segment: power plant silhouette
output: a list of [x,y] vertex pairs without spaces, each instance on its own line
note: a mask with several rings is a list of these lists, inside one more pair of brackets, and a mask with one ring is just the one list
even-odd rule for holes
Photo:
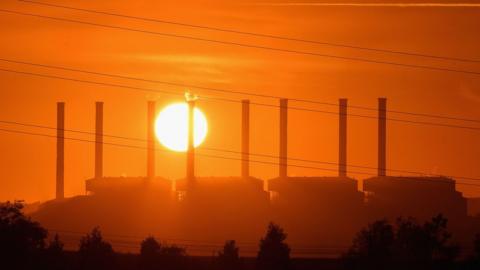
[[[195,156],[192,131],[189,136],[189,145],[186,155],[186,178],[173,181],[157,176],[155,170],[155,136],[154,132],[155,102],[149,100],[147,114],[148,121],[146,142],[147,168],[146,177],[104,177],[103,169],[103,102],[96,102],[95,159],[94,178],[86,180],[86,191],[88,195],[64,199],[64,131],[65,103],[57,103],[57,153],[56,200],[45,203],[33,216],[48,228],[59,228],[67,230],[85,231],[98,224],[105,231],[113,233],[157,234],[165,238],[182,238],[215,241],[235,239],[241,242],[256,241],[261,237],[268,222],[273,221],[285,228],[293,247],[320,244],[342,248],[349,245],[355,233],[372,221],[384,218],[394,220],[398,217],[413,217],[423,221],[441,213],[449,219],[449,226],[458,240],[468,239],[480,224],[479,219],[467,216],[467,200],[455,188],[455,180],[446,177],[434,176],[403,177],[387,175],[387,99],[378,98],[378,176],[363,180],[363,188],[358,189],[358,181],[348,176],[347,141],[347,99],[339,99],[339,144],[338,177],[292,177],[288,175],[288,99],[281,99],[279,106],[280,125],[279,129],[280,137],[278,161],[278,177],[266,180],[254,178],[250,174],[250,101],[242,100],[241,168],[239,177],[202,177],[195,175]],[[193,112],[196,100],[188,99],[189,112]],[[193,131],[193,117],[189,117],[189,127]]]

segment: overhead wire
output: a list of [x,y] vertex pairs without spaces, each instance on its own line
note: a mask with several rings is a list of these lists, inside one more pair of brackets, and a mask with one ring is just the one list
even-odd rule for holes
[[[175,96],[184,96],[184,94],[170,91],[124,85],[123,84],[109,83],[74,78],[54,75],[45,74],[2,68],[0,68],[0,71],[18,74],[45,78],[62,80],[75,82],[119,88],[152,93],[172,95]],[[467,126],[463,125],[449,124],[440,123],[424,121],[418,121],[405,119],[401,119],[388,117],[387,120],[395,122],[431,126],[443,127],[461,129],[476,131],[480,131],[480,127]],[[288,109],[290,110],[312,112],[326,114],[338,115],[339,112],[328,111],[301,107],[289,106]],[[205,100],[234,103],[241,103],[241,100],[220,97],[208,96],[202,96],[202,100]],[[275,108],[279,108],[281,106],[277,105],[257,102],[249,102],[252,105]],[[378,119],[377,117],[373,116],[357,114],[347,113],[348,116],[370,119]]]
[[124,18],[158,23],[172,25],[194,28],[228,33],[260,37],[273,39],[306,43],[336,47],[384,53],[419,57],[462,62],[480,63],[480,60],[428,54],[416,52],[397,50],[367,47],[355,45],[331,42],[314,40],[277,35],[253,32],[224,28],[189,23],[185,23],[177,21],[144,17],[117,13],[97,10],[57,4],[28,0],[17,0],[26,3],[46,6],[64,9],[86,12],[96,14],[105,15]]
[[[192,246],[205,247],[223,247],[225,243],[223,242],[215,242],[203,240],[170,238],[158,238],[153,235],[149,234],[144,234],[147,236],[139,236],[123,234],[101,234],[107,238],[107,239],[118,242],[138,244],[147,237],[154,237],[158,241],[162,243],[176,244],[188,247]],[[293,243],[292,245],[299,249],[336,249],[347,248],[347,246],[336,246],[330,245],[326,246],[314,245],[308,245]],[[86,235],[90,232],[84,232],[68,230],[61,230],[57,229],[47,228],[48,231],[51,232],[69,236],[73,236],[78,238],[84,235]],[[258,247],[258,242],[241,242],[236,241],[236,244],[242,247]],[[124,240],[129,239],[131,240]]]
[[226,45],[231,45],[241,47],[259,49],[293,54],[319,57],[351,61],[394,66],[408,68],[457,73],[460,74],[466,74],[478,76],[480,75],[479,71],[456,69],[452,68],[423,65],[411,64],[388,61],[370,59],[358,57],[353,57],[320,53],[309,51],[304,51],[259,45],[237,42],[191,36],[187,35],[175,34],[164,32],[153,31],[115,25],[111,25],[77,20],[57,17],[38,14],[4,9],[0,9],[1,12],[19,15],[66,22],[113,29],[121,30],[161,36],[166,37],[198,41]]
[[[208,27],[178,23],[175,22],[161,21],[163,23],[169,23],[186,26],[203,28],[212,30],[216,30],[235,33],[260,36],[287,40],[321,44],[325,45],[336,46],[358,49],[382,52],[417,56],[450,60],[470,62],[480,62],[477,60],[473,60],[439,56],[429,55],[398,51],[393,51],[380,49],[360,47],[354,46],[330,43],[306,40],[270,35],[246,32]],[[473,72],[461,70],[424,66],[395,63],[380,61],[346,57],[319,54],[307,52],[274,48],[269,48],[261,46],[254,46],[254,48],[282,50],[280,51],[289,52],[304,54],[309,54],[318,56],[338,58],[348,60],[362,61],[371,63],[390,64],[398,65],[402,66],[428,69],[446,71],[457,72],[471,74],[480,75],[480,72]],[[434,115],[430,114],[416,113],[389,110],[389,112],[429,117],[475,122],[480,122],[480,120],[472,119],[468,119],[455,117]],[[137,19],[146,19],[144,18],[136,17],[110,13],[100,12],[108,15],[129,17]],[[404,122],[411,123],[429,124],[431,123],[425,122],[401,120]],[[318,102],[292,98],[291,100],[303,102],[316,103]],[[351,106],[349,107],[371,110],[377,110],[372,108],[357,106]],[[277,158],[277,156],[258,154],[250,154],[253,155],[257,155],[267,157]],[[293,159],[293,160],[309,162],[321,162],[319,161],[315,161],[299,159]],[[222,41],[201,39],[203,41],[217,42],[226,43]],[[241,44],[230,42],[227,43],[234,45],[244,46],[247,44]],[[40,2],[21,0],[18,1],[35,3],[39,4]],[[257,94],[239,92],[238,94],[259,95]],[[173,37],[192,38],[184,36],[172,35]],[[224,149],[211,149],[209,150],[225,151],[229,151]],[[111,137],[122,138],[126,137],[110,135]],[[337,104],[329,103],[322,103],[325,104],[338,106]],[[440,124],[440,126],[445,126],[450,127],[453,125],[444,125]],[[70,140],[78,140],[71,138],[64,138]],[[37,16],[39,15],[26,14],[30,16]],[[80,131],[67,130],[66,131],[78,132]],[[242,152],[230,151],[233,153],[240,153]],[[105,25],[100,25],[94,24],[99,26],[108,27]],[[364,168],[373,169],[372,167],[362,167]],[[86,142],[93,142],[95,141],[90,141],[80,140]],[[184,86],[193,87],[190,85],[181,85]],[[399,121],[395,119],[389,119],[393,121]],[[79,21],[68,20],[68,21],[77,22]],[[106,75],[104,74],[96,73],[99,75]],[[275,98],[282,98],[280,97],[272,96]],[[8,131],[4,129],[0,129],[2,131]],[[118,144],[113,144],[116,146],[121,146]],[[61,7],[58,5],[51,5],[54,6]],[[94,12],[96,11],[88,10],[90,12]],[[132,31],[133,29],[124,29]],[[34,135],[32,132],[28,135]],[[194,87],[199,89],[202,87]],[[70,7],[62,7],[65,8],[72,8]],[[127,78],[132,80],[132,77]],[[83,133],[87,134],[87,132],[80,132]],[[157,83],[160,81],[153,81]],[[26,133],[20,132],[23,134],[28,134]],[[1,11],[5,12],[5,10],[0,10]],[[255,160],[250,162],[256,162]],[[331,164],[335,166],[335,163]],[[480,180],[479,178],[474,180]],[[38,135],[44,135],[40,134],[35,134]],[[206,89],[209,90],[213,89]],[[351,166],[355,165],[348,165]]]
[[[61,70],[81,73],[108,77],[120,79],[124,79],[173,86],[184,87],[203,90],[225,93],[265,98],[278,99],[286,98],[292,101],[303,103],[307,103],[339,107],[337,103],[328,102],[312,99],[304,99],[256,93],[252,91],[241,91],[237,90],[216,88],[182,83],[137,77],[101,72],[70,67],[45,64],[26,61],[22,61],[14,59],[0,58],[0,61],[10,63],[26,65],[45,68]],[[464,118],[462,117],[431,114],[396,110],[387,110],[387,112],[407,115],[443,119],[480,123],[479,119]],[[371,111],[376,111],[379,109],[370,107],[354,105],[349,105],[349,108],[361,109]]]
[[[6,132],[10,133],[53,138],[58,138],[58,135],[53,135],[16,130],[0,128],[0,132]],[[428,178],[424,178],[420,177],[421,181],[418,182],[430,182],[452,184],[480,187],[480,184],[476,184],[456,181],[450,180],[436,180]],[[196,152],[195,155],[202,157],[218,159],[240,161],[246,160],[242,158],[235,158],[223,156],[213,155],[200,153]],[[301,168],[306,169],[318,170],[325,171],[338,172],[338,170],[334,169],[325,168],[292,164],[286,164],[287,167]],[[135,149],[140,149],[145,150],[149,149],[148,147],[108,142],[103,142],[104,146],[105,145]],[[93,140],[82,139],[63,136],[65,137],[61,137],[66,140],[83,142],[88,143],[98,143]],[[248,161],[252,163],[277,166],[281,163],[277,162],[269,162],[257,160],[253,160],[249,159]],[[363,172],[355,171],[347,171],[347,173],[363,175],[371,176],[375,176],[375,174]],[[154,148],[155,151],[164,152],[173,152],[169,150]],[[480,181],[480,179],[474,178],[470,179]]]
[[[99,135],[110,138],[127,140],[132,141],[145,142],[149,141],[146,139],[123,136],[107,134],[99,134],[95,132],[91,131],[80,130],[72,129],[64,129],[64,131],[69,132],[90,135]],[[39,128],[51,130],[56,130],[59,128],[50,126],[28,123],[0,119],[0,123],[28,127]],[[337,166],[340,164],[336,162],[323,161],[317,160],[305,159],[293,157],[287,157],[286,160],[310,163],[326,164],[327,165]],[[386,169],[386,171],[393,172],[397,172],[423,176],[435,176],[440,177],[443,175],[435,175],[428,173],[415,171],[395,169]],[[218,148],[206,147],[202,147],[202,149],[207,150],[227,153],[238,154],[242,154],[242,152],[233,150]],[[249,152],[248,155],[251,156],[279,159],[279,156],[275,155],[260,153],[255,153]],[[361,165],[350,164],[346,164],[347,167],[359,168],[362,169],[377,170],[376,167]],[[452,178],[468,180],[476,180],[480,181],[480,178],[475,178],[460,176],[451,176]]]
[[[480,128],[452,125],[426,122],[414,121],[399,119],[388,119],[392,121],[397,121],[409,123],[423,124],[430,125],[434,125],[450,127],[464,128],[477,130]],[[81,80],[56,76],[45,75],[51,78],[72,80],[79,82],[86,82],[85,80]],[[314,111],[319,112],[318,110],[310,110],[302,108],[296,108],[294,107],[289,109],[294,109],[303,110]],[[100,74],[102,73],[90,72],[98,75],[111,76],[111,74]],[[175,93],[163,91],[154,91],[159,92],[170,94],[174,94]],[[119,85],[106,84],[100,83],[104,85],[119,87]],[[364,117],[371,118],[375,118],[361,115],[350,115],[353,116]],[[327,113],[337,114],[339,113],[332,112],[320,111],[320,112]],[[33,75],[33,73],[23,72],[19,72],[24,74]],[[2,59],[2,61],[6,61],[15,62],[10,60]],[[88,83],[94,83],[98,84],[98,82],[94,82],[88,81]],[[52,66],[43,65],[44,67],[48,67],[52,68]],[[140,90],[134,87],[129,88]],[[268,105],[266,104],[256,104],[259,105]],[[76,70],[70,69],[73,71],[78,71],[80,70]],[[4,70],[2,71],[12,71],[10,70]],[[58,66],[53,68],[59,68]],[[87,71],[79,71],[81,72],[85,72]],[[133,79],[130,76],[129,79]],[[459,120],[465,120],[464,118]],[[36,76],[40,74],[35,74]],[[142,91],[146,89],[141,89]],[[274,105],[272,106],[279,107]],[[24,64],[27,62],[23,62]],[[116,75],[117,77],[120,75]],[[253,103],[254,105],[257,103]],[[122,77],[126,76],[119,76]]]

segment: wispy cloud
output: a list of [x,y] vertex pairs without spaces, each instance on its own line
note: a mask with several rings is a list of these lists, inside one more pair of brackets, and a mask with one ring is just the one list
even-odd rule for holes
[[130,58],[134,58],[138,60],[161,63],[172,64],[182,64],[208,66],[226,67],[239,66],[239,67],[250,66],[258,64],[259,60],[250,59],[246,59],[238,57],[222,56],[195,54],[140,54],[136,55],[129,56]]
[[369,2],[363,3],[355,2],[357,3],[349,2],[345,2],[341,3],[335,2],[303,2],[305,3],[297,2],[283,2],[285,3],[278,2],[266,3],[259,3],[255,5],[268,6],[308,6],[331,7],[399,7],[403,8],[414,7],[446,7],[444,8],[453,7],[473,7],[480,8],[480,3],[438,3],[434,2],[428,3],[373,3]]
[[474,103],[479,104],[480,104],[480,91],[476,90],[475,90],[464,85],[463,84],[460,88],[460,94],[466,99]]

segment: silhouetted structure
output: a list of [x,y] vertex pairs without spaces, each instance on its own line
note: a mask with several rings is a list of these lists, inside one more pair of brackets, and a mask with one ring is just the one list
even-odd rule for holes
[[279,153],[279,177],[287,177],[287,170],[288,162],[287,158],[288,130],[288,110],[287,112],[288,104],[288,99],[280,99],[280,128],[279,132],[280,136]]
[[347,99],[340,99],[339,102],[339,177],[347,177],[347,103],[348,103]]
[[58,200],[64,198],[64,149],[65,141],[64,143],[65,115],[65,103],[61,102],[57,102],[57,137],[56,152],[57,150],[56,159],[56,199]]
[[103,177],[103,102],[96,102],[95,133],[95,178],[99,179]]
[[464,220],[467,216],[467,210],[466,199],[455,188],[455,180],[444,177],[399,177],[389,176],[387,177],[375,177],[364,180],[364,185],[363,189],[366,195],[367,207],[372,219],[376,219],[385,217],[391,219],[401,216],[411,216],[423,220],[429,219],[433,215],[441,213],[453,221],[460,220]]
[[188,189],[193,188],[194,183],[196,182],[195,177],[195,148],[194,144],[195,134],[195,116],[194,118],[195,112],[195,97],[193,96],[187,95],[188,111],[188,136],[187,149],[186,172],[186,177],[187,181]]
[[188,179],[176,180],[177,200],[178,198],[180,219],[178,222],[179,226],[194,239],[213,239],[220,241],[231,238],[246,241],[253,241],[259,238],[270,219],[270,210],[269,195],[264,189],[262,180],[251,177],[247,178],[237,177],[196,177],[194,188],[188,188]]
[[180,212],[172,190],[172,181],[157,177],[151,180],[145,177],[104,177],[99,179],[91,178],[86,181],[87,196],[78,196],[66,199],[61,202],[50,201],[42,204],[36,212],[31,215],[48,228],[55,228],[81,232],[85,232],[96,226],[100,226],[105,233],[112,234],[123,234],[128,233],[137,234],[141,232],[149,232],[173,238],[177,238],[184,235],[188,236],[179,225]]
[[241,175],[243,178],[247,178],[250,176],[249,167],[249,147],[250,141],[249,137],[250,129],[250,108],[249,110],[250,101],[248,100],[242,100],[242,140],[241,144],[242,150],[242,156]]
[[469,198],[467,199],[467,203],[468,215],[473,217],[475,216],[480,217],[480,197],[475,197],[473,198]]
[[[94,178],[86,180],[86,189],[87,193],[91,194],[102,195],[106,195],[118,193],[132,193],[143,189],[147,189],[153,192],[157,192],[159,198],[166,198],[170,199],[173,193],[172,188],[172,182],[164,178],[158,177],[151,179],[144,177],[104,177],[100,178]],[[151,181],[148,183],[144,183],[149,179]]]
[[[339,99],[339,177],[288,177],[288,127],[288,99],[280,100],[280,110],[279,177],[269,180],[266,191],[263,180],[249,176],[249,116],[249,100],[242,101],[241,177],[196,177],[194,172],[193,123],[194,98],[189,98],[189,150],[187,154],[187,171],[185,179],[174,181],[155,176],[155,136],[154,132],[155,102],[148,102],[147,125],[147,175],[143,177],[104,177],[102,167],[103,103],[96,102],[95,176],[85,181],[88,196],[80,196],[58,202],[48,202],[40,206],[34,217],[49,227],[84,231],[98,225],[110,233],[137,232],[153,232],[166,237],[221,241],[232,238],[241,241],[255,241],[262,234],[264,226],[270,221],[278,222],[289,231],[295,253],[295,246],[321,244],[337,247],[341,251],[359,229],[369,221],[385,217],[412,216],[421,220],[442,213],[451,220],[452,231],[463,240],[468,239],[480,224],[480,220],[467,217],[465,197],[455,190],[455,180],[439,177],[400,177],[386,176],[386,98],[379,99],[378,152],[378,176],[365,180],[362,192],[357,188],[357,180],[347,177],[347,99]],[[63,158],[64,104],[58,103],[57,178],[57,198],[63,198]],[[65,218],[67,212],[76,214]]]
[[[360,227],[357,225],[362,221],[363,207],[363,194],[357,189],[357,180],[346,177],[288,177],[287,170],[287,100],[283,99],[280,102],[280,155],[279,174],[278,178],[268,180],[268,190],[270,191],[274,220],[284,226],[291,234],[292,243],[319,241],[323,243],[335,243],[342,242],[346,244]],[[339,129],[340,136],[339,149],[339,175],[346,175],[346,100],[341,99],[339,108],[340,112]],[[342,224],[341,228],[337,224]]]
[[357,190],[357,180],[346,177],[292,177],[282,178],[270,179],[268,185],[271,194],[272,208],[275,222],[279,223],[289,232],[292,244],[322,243],[328,245],[340,246],[349,243],[354,234],[365,221],[363,207],[363,193]]
[[155,101],[149,101],[147,111],[147,178],[150,180],[155,177]]
[[386,124],[387,126],[386,111],[387,102],[386,98],[379,98],[378,101],[378,176],[386,176],[386,163],[387,141],[387,137]]

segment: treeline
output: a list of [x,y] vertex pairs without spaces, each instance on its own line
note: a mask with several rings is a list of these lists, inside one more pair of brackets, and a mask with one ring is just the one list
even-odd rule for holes
[[[228,270],[252,269],[265,270],[322,269],[321,264],[311,260],[308,267],[294,262],[298,261],[290,256],[291,250],[286,241],[287,235],[281,227],[272,223],[268,226],[265,236],[259,241],[259,250],[256,258],[241,258],[235,240],[226,241],[223,250],[207,261],[202,262],[189,256],[184,248],[174,245],[162,244],[153,237],[148,237],[140,242],[140,254],[130,255],[115,252],[111,244],[104,240],[98,227],[81,238],[77,251],[64,251],[64,245],[57,234],[48,241],[48,231],[38,223],[33,221],[22,213],[23,204],[6,202],[0,205],[0,269],[42,269],[59,270],[70,269],[89,270],[104,269],[177,270],[191,269]],[[421,225],[413,219],[399,218],[393,225],[385,220],[375,222],[359,232],[354,239],[351,248],[340,258],[334,261],[336,269],[480,269],[480,235],[474,238],[474,251],[466,258],[459,258],[460,247],[451,242],[451,235],[447,229],[447,219],[440,215]]]
[[480,235],[476,235],[473,243],[474,247],[474,251],[466,258],[459,258],[461,247],[451,242],[452,235],[447,229],[447,219],[439,215],[422,224],[411,218],[399,218],[393,225],[386,220],[382,220],[369,224],[367,228],[361,230],[356,236],[350,249],[342,258],[345,264],[345,269],[420,269],[480,269]]

